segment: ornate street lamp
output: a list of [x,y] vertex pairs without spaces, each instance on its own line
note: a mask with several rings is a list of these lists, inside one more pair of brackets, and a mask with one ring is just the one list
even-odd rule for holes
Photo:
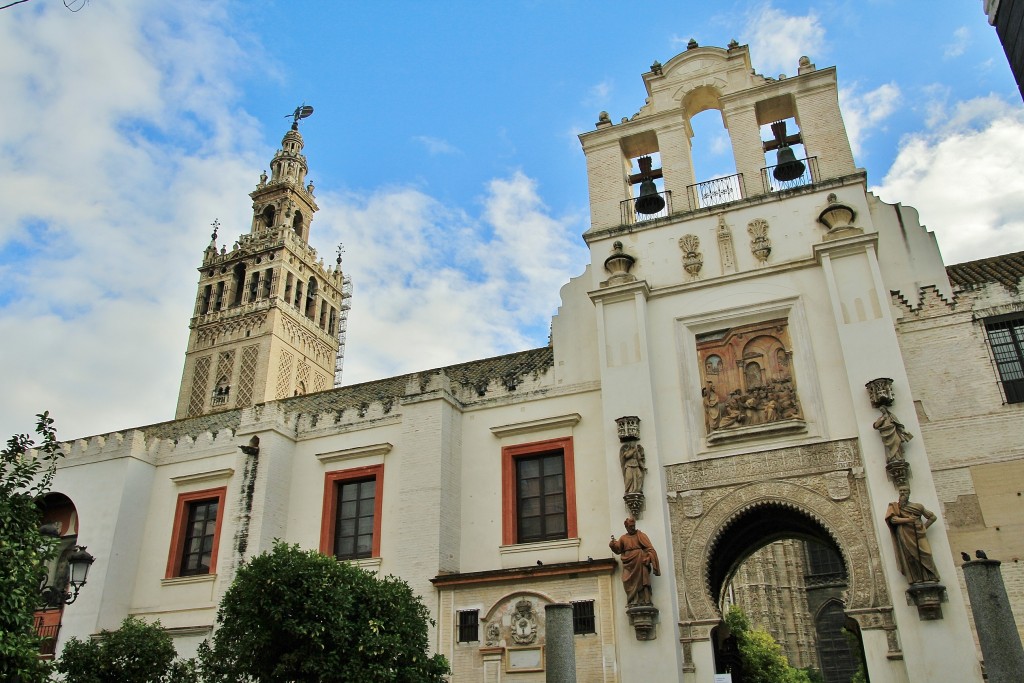
[[[47,607],[58,607],[62,604],[72,604],[78,597],[81,587],[85,585],[89,570],[95,559],[91,554],[87,552],[85,546],[74,546],[71,553],[67,557],[70,577],[68,582],[70,587],[46,585],[46,577],[42,578],[40,590],[43,604]],[[51,525],[45,525],[39,530],[43,535],[59,537],[59,532]]]

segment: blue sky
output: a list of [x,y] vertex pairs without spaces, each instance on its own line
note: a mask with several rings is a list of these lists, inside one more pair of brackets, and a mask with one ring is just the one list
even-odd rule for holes
[[[34,412],[50,409],[66,439],[170,419],[173,415],[201,255],[216,217],[226,240],[248,229],[251,192],[288,126],[285,114],[304,101],[317,109],[301,126],[320,208],[310,241],[329,261],[340,241],[355,288],[344,379],[351,383],[545,344],[562,283],[581,273],[589,257],[579,236],[588,226],[586,174],[577,134],[590,129],[603,109],[616,121],[637,111],[645,100],[641,73],[683,50],[691,37],[703,45],[749,44],[754,68],[763,75],[795,74],[798,57],[837,68],[845,120],[858,163],[881,198],[917,207],[951,263],[1024,248],[1024,109],[1000,46],[979,2],[880,0],[607,3],[603,2],[281,2],[94,0],[73,14],[57,0],[34,0],[0,12],[0,211],[0,333],[6,390],[0,398],[0,435],[30,429]],[[733,166],[718,114],[706,111],[695,120],[698,177],[730,172]]]

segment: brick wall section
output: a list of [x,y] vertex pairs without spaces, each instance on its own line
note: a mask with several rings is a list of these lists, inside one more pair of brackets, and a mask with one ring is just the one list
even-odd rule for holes
[[833,77],[830,87],[820,87],[796,93],[797,120],[808,157],[815,156],[818,160],[818,168],[822,178],[831,178],[845,176],[855,171],[855,166],[849,141],[838,103],[838,94]]
[[[1001,560],[1004,581],[1019,630],[1024,638],[1024,404],[1003,404],[998,375],[988,347],[984,320],[987,316],[1024,310],[1024,301],[1017,287],[996,277],[1000,269],[978,268],[972,282],[957,282],[955,300],[943,301],[931,287],[922,291],[918,307],[907,303],[915,298],[894,292],[893,301],[898,318],[898,335],[914,398],[918,402],[923,436],[942,510],[935,510],[947,530],[956,565],[961,565],[960,550],[973,556],[976,549],[984,549],[990,558]],[[950,267],[951,273],[969,272],[971,263]]]
[[[450,415],[451,405],[438,393],[433,400],[425,400],[403,405],[400,443],[396,444],[385,470],[385,514],[393,513],[392,519],[383,519],[384,534],[393,533],[381,550],[383,557],[392,554],[401,556],[384,558],[397,560],[402,575],[428,605],[432,602],[435,591],[428,579],[440,573],[442,556],[453,555],[453,560],[446,559],[445,565],[458,561],[457,549],[442,546],[442,535],[450,542],[459,532],[460,526],[445,529],[446,525],[458,520],[460,496],[454,495],[452,501],[444,498],[459,486],[453,464],[459,456],[449,451],[453,441],[450,431],[454,420]],[[429,640],[437,642],[433,631]]]
[[587,164],[588,184],[590,196],[591,222],[591,229],[600,229],[613,227],[621,224],[620,202],[628,198],[625,185],[626,170],[621,150],[616,139],[610,143],[604,143],[591,149],[585,149]]
[[737,172],[742,174],[745,196],[750,197],[763,194],[763,185],[760,173],[765,164],[765,158],[760,135],[760,129],[752,103],[745,103],[741,106],[727,105],[722,110],[723,120],[730,136]]
[[687,187],[695,182],[690,141],[686,132],[686,127],[681,121],[673,125],[662,126],[657,130],[658,142],[661,158],[665,189],[670,191],[673,211],[682,211],[697,208],[688,205]]

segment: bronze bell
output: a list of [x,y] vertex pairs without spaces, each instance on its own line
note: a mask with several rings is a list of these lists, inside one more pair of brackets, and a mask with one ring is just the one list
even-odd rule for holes
[[795,180],[803,175],[806,168],[804,163],[796,159],[792,148],[788,146],[783,146],[778,149],[777,156],[777,164],[773,171],[773,175],[775,179],[782,182]]
[[637,213],[649,215],[659,213],[665,206],[665,200],[658,192],[653,180],[645,179],[640,184],[639,196],[635,199],[635,209]]

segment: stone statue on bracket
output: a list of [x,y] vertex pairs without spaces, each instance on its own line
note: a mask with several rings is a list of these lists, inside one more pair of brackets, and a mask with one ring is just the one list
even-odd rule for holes
[[937,582],[939,578],[934,562],[930,545],[926,537],[926,530],[937,520],[937,516],[922,505],[910,501],[910,489],[905,486],[900,486],[898,501],[890,503],[886,511],[885,518],[890,530],[899,569],[910,584]]
[[638,640],[649,640],[654,638],[654,621],[658,613],[652,602],[651,575],[660,576],[660,566],[657,554],[648,536],[637,529],[635,518],[629,517],[623,522],[627,533],[617,539],[612,534],[609,546],[613,553],[620,556],[622,565],[622,580],[627,599],[627,613],[635,629]]
[[629,517],[623,522],[627,532],[617,539],[612,535],[609,546],[614,553],[620,556],[623,568],[622,575],[623,586],[627,596],[627,606],[652,605],[651,575],[660,576],[660,566],[657,554],[647,535],[637,529],[635,518]]
[[888,505],[885,518],[890,530],[897,566],[909,584],[907,594],[909,601],[917,607],[920,620],[942,620],[941,602],[945,599],[946,588],[940,583],[931,548],[926,536],[926,531],[938,518],[921,504],[910,501],[910,488],[902,484],[899,488],[899,500]]
[[897,416],[890,411],[886,406],[883,405],[879,407],[881,414],[873,424],[873,428],[878,431],[886,451],[886,464],[904,460],[903,445],[913,439],[913,435],[908,432]]
[[616,419],[618,436],[621,443],[619,454],[620,465],[624,484],[624,494],[623,499],[633,518],[639,517],[644,507],[644,497],[643,488],[647,470],[645,451],[639,441],[640,435],[640,418],[635,416],[625,416]]
[[881,414],[873,423],[873,427],[880,435],[886,454],[886,469],[897,487],[907,486],[909,480],[910,468],[904,454],[904,445],[914,437],[905,428],[901,421],[889,408],[895,401],[892,378],[875,378],[866,384],[872,406],[880,410]]

